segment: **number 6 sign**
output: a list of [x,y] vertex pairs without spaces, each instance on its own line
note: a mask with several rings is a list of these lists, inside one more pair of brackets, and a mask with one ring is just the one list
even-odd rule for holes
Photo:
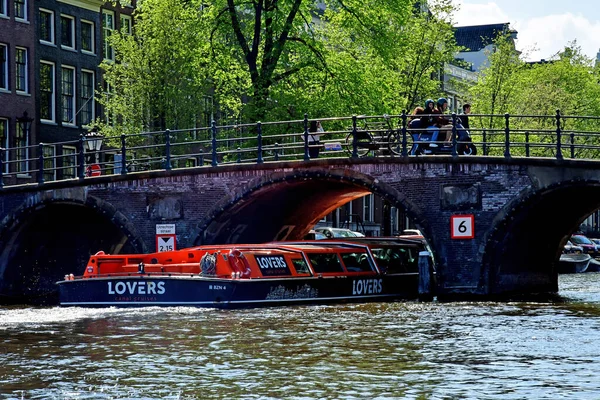
[[469,214],[467,215],[457,215],[451,216],[451,239],[474,239],[474,215]]

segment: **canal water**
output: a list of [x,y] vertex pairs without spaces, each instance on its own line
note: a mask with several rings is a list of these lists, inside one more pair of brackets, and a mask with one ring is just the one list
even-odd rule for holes
[[400,302],[351,305],[307,306],[232,311],[186,308],[107,309],[13,307],[0,309],[0,398],[14,399],[414,399],[600,399],[600,273],[560,275],[560,300],[540,303],[522,302],[516,303],[473,302],[439,303]]

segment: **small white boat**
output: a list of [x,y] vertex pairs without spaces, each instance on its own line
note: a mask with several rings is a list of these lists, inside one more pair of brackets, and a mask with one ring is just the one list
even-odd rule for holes
[[558,264],[558,273],[581,273],[586,272],[590,263],[592,259],[589,254],[561,254]]

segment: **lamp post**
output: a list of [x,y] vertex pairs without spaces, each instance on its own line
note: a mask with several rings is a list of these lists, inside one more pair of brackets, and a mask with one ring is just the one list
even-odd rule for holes
[[101,169],[98,164],[99,160],[99,152],[101,148],[104,136],[100,134],[97,130],[97,128],[94,128],[84,136],[84,147],[87,153],[93,153],[93,157],[90,162],[94,165],[88,166],[86,170],[86,175],[91,176],[96,176],[101,174]]

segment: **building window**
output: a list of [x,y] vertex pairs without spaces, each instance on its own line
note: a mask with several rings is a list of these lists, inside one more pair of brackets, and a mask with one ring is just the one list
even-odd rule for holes
[[373,221],[373,210],[374,196],[373,194],[369,194],[363,198],[363,221]]
[[0,89],[9,90],[8,81],[8,45],[0,43]]
[[56,152],[55,146],[51,145],[44,145],[43,148],[44,177],[44,181],[52,181],[56,180],[56,164],[55,166],[56,158],[55,156]]
[[[0,118],[0,146],[5,149],[9,148],[8,147],[8,139],[9,135],[8,128],[8,120],[6,119]],[[5,151],[2,159],[3,163],[3,172],[6,173],[8,172],[8,152]]]
[[75,125],[75,69],[71,67],[63,66],[61,68],[61,100],[62,114],[61,121],[66,124]]
[[75,45],[75,29],[74,18],[70,16],[65,15],[61,15],[60,22],[61,20],[61,45],[63,48],[74,49]]
[[105,59],[114,60],[114,51],[112,47],[109,43],[109,39],[112,34],[114,30],[114,12],[107,10],[103,10],[102,14],[103,20],[103,35],[104,39],[103,46],[103,54]]
[[54,44],[54,14],[51,10],[39,9],[40,21],[39,27],[40,31],[40,42],[50,44]]
[[130,35],[132,34],[132,20],[131,16],[123,14],[121,14],[120,17],[120,26],[121,32]]
[[7,8],[7,0],[0,0],[0,16],[8,17]]
[[55,106],[54,102],[55,84],[55,68],[53,63],[42,61],[40,61],[40,119],[43,121],[55,122]]
[[28,148],[29,140],[28,136],[29,132],[25,128],[23,123],[16,123],[15,146],[15,152],[16,168],[16,172],[21,173],[29,173],[28,162]]
[[75,147],[63,146],[63,156],[62,160],[63,166],[63,178],[76,178],[76,171],[77,159],[76,161],[77,154],[77,150]]
[[24,20],[28,20],[27,9],[27,0],[14,0],[15,16],[16,19]]
[[95,54],[95,43],[94,26],[94,22],[85,21],[81,20],[81,51]]
[[26,93],[28,92],[27,55],[27,49],[17,47],[15,52],[16,88],[17,91]]
[[81,75],[81,121],[81,125],[88,125],[94,120],[95,116],[95,109],[94,88],[95,84],[94,73],[95,72],[91,71],[82,70]]

